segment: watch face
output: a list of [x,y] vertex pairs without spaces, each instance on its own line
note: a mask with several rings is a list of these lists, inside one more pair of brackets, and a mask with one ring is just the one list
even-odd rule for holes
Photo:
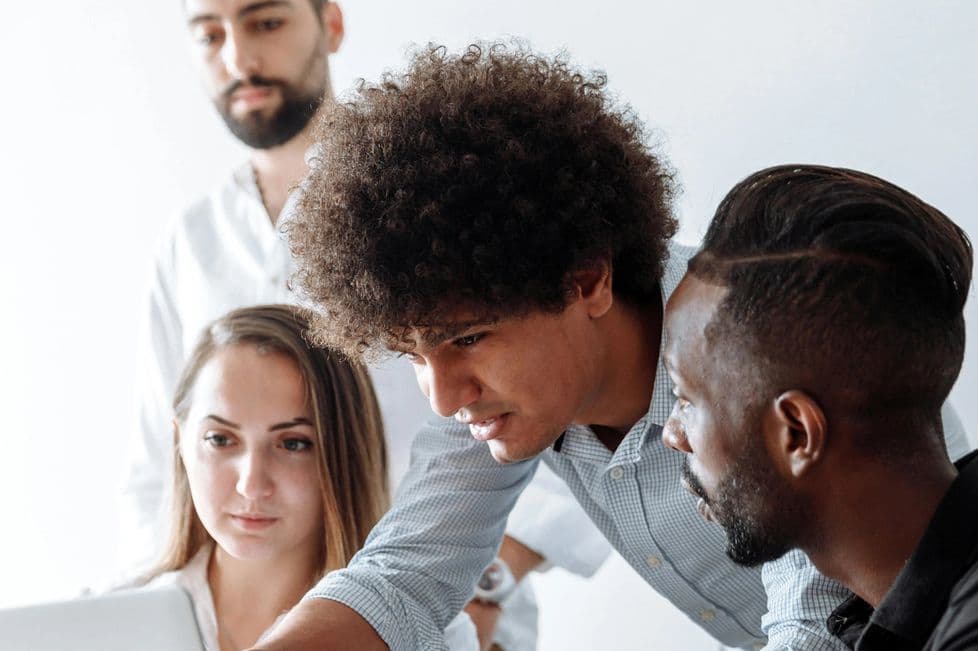
[[501,569],[496,563],[493,563],[486,568],[478,582],[478,588],[484,591],[492,591],[499,587],[502,582],[503,577]]

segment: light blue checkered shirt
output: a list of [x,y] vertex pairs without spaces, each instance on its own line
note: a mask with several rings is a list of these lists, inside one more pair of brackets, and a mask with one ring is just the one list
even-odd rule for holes
[[[695,507],[695,500],[680,484],[681,454],[665,447],[660,435],[673,403],[672,385],[660,362],[649,412],[630,429],[615,453],[608,450],[587,427],[573,426],[565,432],[559,451],[549,449],[540,456],[568,485],[584,508],[622,556],[653,587],[709,633],[728,646],[753,649],[840,650],[847,648],[826,630],[825,619],[848,594],[842,587],[819,574],[803,554],[795,551],[759,570],[737,566],[724,554],[725,538],[721,528],[703,521]],[[473,440],[466,427],[448,418],[430,422],[418,435],[412,449],[411,469],[396,497],[392,509],[375,528],[348,568],[328,574],[308,595],[341,601],[361,614],[394,651],[444,648],[440,631],[472,596],[474,581],[493,556],[503,534],[507,513],[536,469],[537,460],[502,466],[492,459],[485,444]],[[674,291],[694,250],[674,244],[662,283],[664,298]],[[962,431],[947,432],[953,457],[968,449]],[[669,641],[650,638],[650,648],[671,649]],[[609,630],[609,649],[614,647],[614,632]],[[615,604],[594,604],[612,609]]]

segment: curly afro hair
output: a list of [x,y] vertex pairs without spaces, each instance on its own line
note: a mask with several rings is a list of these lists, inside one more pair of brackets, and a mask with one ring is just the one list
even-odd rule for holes
[[659,300],[658,285],[676,223],[670,208],[675,190],[672,168],[649,150],[641,124],[629,109],[617,109],[605,93],[605,75],[575,71],[563,57],[547,58],[533,54],[521,43],[471,44],[459,55],[434,44],[415,52],[404,74],[386,73],[377,85],[361,81],[352,97],[326,111],[316,129],[320,149],[300,190],[296,214],[287,229],[298,270],[293,280],[303,298],[319,309],[310,334],[315,341],[360,356],[407,340],[408,331],[450,328],[460,312],[485,320],[521,316],[535,310],[560,312],[573,295],[572,274],[603,260],[611,264],[615,295],[632,303]]

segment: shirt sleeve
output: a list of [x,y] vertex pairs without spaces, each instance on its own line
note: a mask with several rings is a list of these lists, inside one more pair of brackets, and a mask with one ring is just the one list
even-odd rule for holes
[[154,262],[148,295],[140,318],[135,359],[135,421],[130,442],[121,492],[119,554],[120,570],[141,567],[156,557],[162,539],[164,507],[164,478],[169,476],[172,446],[172,415],[170,407],[173,390],[183,357],[181,321],[175,304],[174,243],[171,229],[167,234]]
[[768,613],[762,617],[762,629],[769,639],[764,651],[847,651],[848,647],[827,629],[826,622],[829,616],[851,593],[841,585],[819,573],[805,554],[799,550],[794,550],[777,560],[765,564],[762,569],[762,578],[768,597]]
[[478,651],[479,648],[477,632],[473,622],[467,613],[463,611],[458,614],[449,624],[444,631],[444,636],[445,644],[449,651]]
[[329,573],[306,598],[328,598],[347,605],[365,618],[392,650],[445,649],[443,630],[472,596],[475,581],[497,552],[510,509],[533,474],[537,460],[501,465],[492,458],[486,445],[472,439],[466,428],[446,418],[429,422],[414,439],[410,469],[397,493],[391,509],[373,529],[361,551],[354,557],[347,568]]
[[545,464],[539,464],[534,478],[520,496],[508,520],[506,534],[545,558],[544,570],[557,566],[581,576],[590,577],[597,571],[610,554],[611,545],[583,509],[564,482]]

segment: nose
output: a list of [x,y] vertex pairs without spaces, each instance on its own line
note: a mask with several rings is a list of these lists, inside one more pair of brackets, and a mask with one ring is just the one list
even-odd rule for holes
[[428,398],[432,411],[444,417],[450,417],[463,408],[478,400],[481,392],[476,379],[464,368],[457,363],[432,360],[425,364],[416,368],[416,375],[421,390]]
[[273,492],[273,482],[269,470],[269,462],[262,452],[252,450],[242,455],[239,461],[238,474],[236,489],[241,496],[250,500],[255,500],[267,497]]
[[681,422],[675,413],[676,408],[674,405],[673,412],[667,420],[662,431],[662,439],[664,444],[678,451],[686,453],[691,453],[692,451],[687,438],[685,430]]
[[261,73],[261,61],[256,50],[246,36],[240,29],[231,28],[228,31],[221,50],[221,59],[230,76],[235,79],[247,79]]

